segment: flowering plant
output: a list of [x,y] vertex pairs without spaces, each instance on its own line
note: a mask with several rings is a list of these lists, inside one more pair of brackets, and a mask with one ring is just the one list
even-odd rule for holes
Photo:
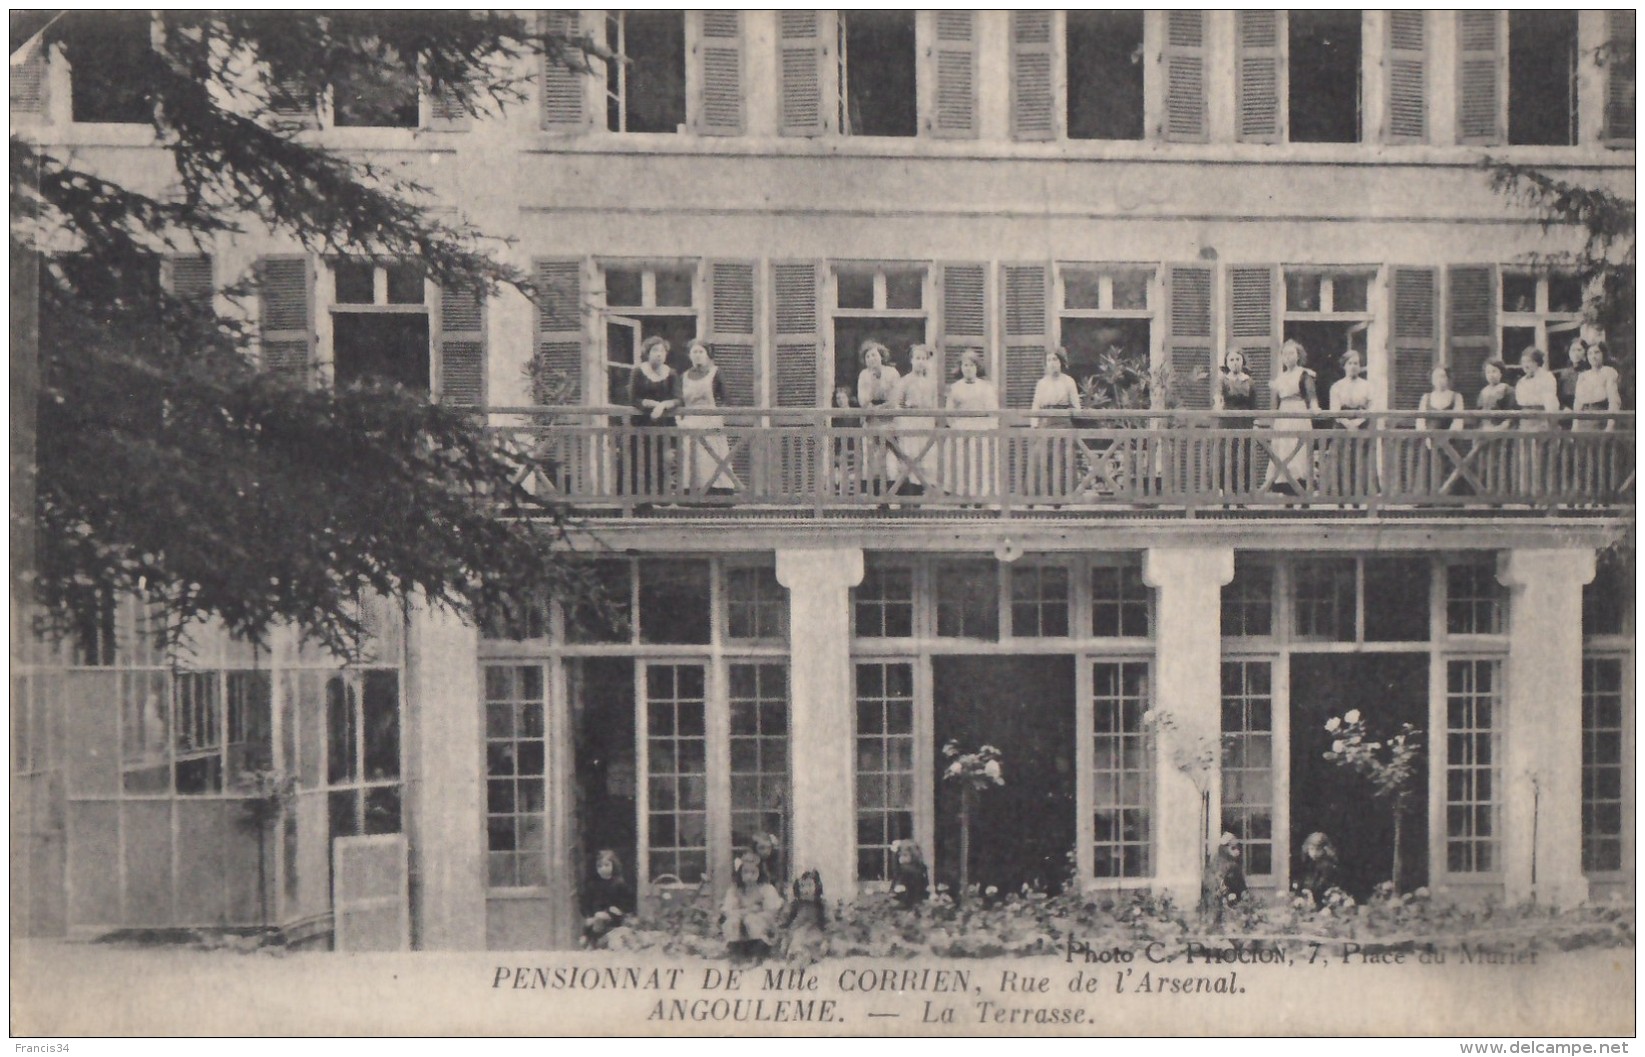
[[1415,780],[1418,774],[1422,731],[1408,723],[1401,723],[1398,732],[1383,740],[1372,740],[1361,713],[1356,709],[1326,721],[1325,730],[1333,736],[1330,750],[1324,753],[1324,758],[1361,775],[1371,783],[1373,798],[1391,803],[1394,816],[1393,891],[1398,893],[1401,858],[1401,829],[1403,816],[1410,810],[1415,796]]
[[962,898],[969,891],[970,819],[973,799],[978,793],[1004,784],[999,749],[985,743],[976,752],[964,753],[952,738],[943,746],[942,755],[950,761],[943,773],[943,780],[958,783],[962,792],[959,814],[960,832],[960,868],[959,891]]

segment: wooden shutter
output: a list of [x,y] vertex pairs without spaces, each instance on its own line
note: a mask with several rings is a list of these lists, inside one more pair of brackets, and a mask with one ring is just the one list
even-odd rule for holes
[[9,94],[9,113],[20,117],[40,118],[45,116],[48,79],[47,46],[43,41],[36,40],[25,60],[10,67]]
[[774,402],[777,407],[814,408],[822,406],[819,395],[820,348],[819,308],[821,265],[818,261],[777,261],[772,263],[774,354]]
[[823,96],[825,62],[830,52],[826,31],[832,23],[823,12],[792,9],[778,11],[779,35],[779,93],[780,133],[792,136],[819,136],[831,127]]
[[1165,100],[1163,138],[1170,141],[1205,142],[1208,138],[1206,77],[1205,12],[1191,10],[1172,10],[1164,12],[1165,38],[1162,56],[1164,71]]
[[541,369],[558,372],[569,381],[569,389],[564,399],[569,402],[581,402],[585,392],[584,377],[583,273],[581,259],[565,258],[561,259],[538,259],[533,261],[533,284],[536,290],[536,353]]
[[461,286],[452,285],[441,287],[439,305],[439,339],[440,361],[438,399],[444,405],[483,407],[486,401],[485,373],[486,359],[484,300],[478,291]]
[[261,361],[265,369],[284,378],[307,385],[312,379],[314,334],[313,321],[312,271],[308,259],[301,256],[263,257],[259,263],[260,331]]
[[1043,141],[1056,139],[1055,101],[1053,91],[1053,13],[1048,11],[1018,11],[1011,12],[1012,77],[1011,82],[1011,121],[1013,138],[1020,141]]
[[941,307],[941,338],[939,354],[945,377],[958,367],[958,348],[977,348],[982,352],[985,371],[988,366],[987,265],[982,263],[945,263],[940,265]]
[[701,39],[698,46],[699,78],[701,97],[699,132],[709,135],[741,135],[744,129],[742,15],[738,10],[701,11]]
[[[588,120],[584,94],[584,78],[590,75],[571,68],[563,62],[554,61],[546,54],[541,58],[542,72],[541,127],[546,130],[564,132],[582,131]],[[544,13],[544,27],[547,34],[566,39],[577,37],[581,34],[580,11],[555,10]]]
[[1002,401],[1007,408],[1026,409],[1031,407],[1036,382],[1043,373],[1046,354],[1051,344],[1048,316],[1050,297],[1050,270],[1047,264],[1003,264],[1002,298],[1005,327],[1003,378],[998,387]]
[[1607,24],[1607,45],[1605,52],[1606,89],[1602,138],[1607,146],[1630,149],[1634,147],[1636,112],[1636,12],[1632,9],[1614,9],[1606,12]]
[[1427,107],[1428,103],[1427,12],[1419,10],[1399,10],[1387,12],[1388,39],[1387,44],[1388,127],[1386,140],[1391,143],[1424,143],[1428,137]]
[[1503,128],[1503,85],[1505,68],[1504,53],[1503,13],[1495,10],[1466,10],[1457,12],[1458,60],[1457,87],[1458,108],[1457,131],[1458,143],[1490,145],[1501,143],[1505,138]]
[[1254,382],[1256,408],[1270,407],[1269,387],[1282,333],[1279,300],[1282,286],[1277,265],[1233,266],[1229,268],[1229,350],[1237,350],[1244,355],[1247,370]]
[[442,131],[463,131],[471,126],[471,116],[455,92],[446,87],[432,93],[430,100],[430,128]]
[[1281,57],[1280,36],[1283,30],[1282,15],[1275,10],[1242,10],[1235,13],[1237,50],[1236,81],[1237,105],[1237,138],[1244,142],[1277,143],[1283,138],[1281,102]]
[[1391,270],[1392,366],[1390,407],[1399,410],[1415,409],[1419,406],[1422,395],[1428,391],[1437,349],[1436,318],[1437,270],[1433,268],[1396,267]]
[[1202,409],[1211,407],[1211,384],[1213,320],[1213,267],[1201,264],[1167,265],[1165,286],[1166,308],[1166,332],[1164,345],[1167,364],[1176,377],[1176,386],[1184,408]]
[[1484,385],[1483,364],[1492,356],[1496,346],[1496,305],[1497,283],[1496,268],[1491,265],[1458,265],[1448,268],[1447,284],[1448,294],[1447,317],[1448,363],[1452,378],[1452,389],[1471,394]]
[[210,255],[186,255],[167,258],[169,273],[168,286],[172,295],[180,300],[196,301],[208,298],[215,292],[214,271],[214,261]]
[[936,111],[930,129],[934,137],[960,139],[975,138],[977,134],[976,45],[976,11],[948,9],[935,11],[935,55]]
[[712,261],[708,263],[709,321],[707,342],[710,347],[724,387],[726,403],[737,406],[753,406],[758,403],[755,358],[755,264],[751,261]]

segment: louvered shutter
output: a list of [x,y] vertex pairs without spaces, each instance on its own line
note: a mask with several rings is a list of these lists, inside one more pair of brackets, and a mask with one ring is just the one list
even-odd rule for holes
[[[550,131],[571,132],[584,130],[588,121],[584,95],[584,78],[590,75],[570,68],[562,62],[553,61],[546,53],[541,59],[542,91],[540,121],[542,128]],[[544,26],[547,34],[565,39],[575,38],[581,34],[580,11],[555,10],[544,13]]]
[[1255,384],[1255,403],[1258,408],[1270,407],[1269,387],[1281,337],[1279,298],[1281,287],[1278,267],[1271,265],[1233,266],[1229,268],[1229,348],[1243,353],[1247,370]]
[[1458,108],[1457,131],[1458,143],[1489,145],[1501,143],[1504,138],[1503,92],[1504,70],[1503,12],[1488,10],[1466,10],[1457,12],[1458,58],[1457,89]]
[[439,346],[440,352],[439,401],[448,405],[482,407],[486,403],[485,376],[486,357],[484,300],[477,291],[458,285],[441,287],[439,305]]
[[1437,270],[1432,268],[1394,267],[1391,273],[1391,300],[1393,369],[1390,407],[1400,410],[1416,409],[1424,392],[1428,391],[1437,348],[1436,318]]
[[582,263],[578,258],[540,259],[533,261],[533,284],[536,289],[536,354],[540,370],[556,373],[568,382],[568,390],[563,400],[572,403],[582,402],[584,391],[584,365],[583,286]]
[[462,131],[471,127],[471,116],[455,92],[447,87],[433,92],[429,103],[430,125],[432,129],[443,131]]
[[823,97],[825,61],[830,52],[826,32],[832,22],[823,12],[793,9],[778,11],[779,45],[779,87],[780,131],[785,136],[816,136],[825,133],[831,125]]
[[755,264],[751,261],[713,261],[708,263],[709,291],[709,331],[707,339],[723,384],[727,404],[737,406],[755,406],[758,402],[755,357]]
[[1208,138],[1206,78],[1205,12],[1191,10],[1172,10],[1164,12],[1166,32],[1162,56],[1164,69],[1165,103],[1163,138],[1170,141],[1205,142]]
[[301,78],[292,77],[283,79],[269,79],[267,83],[269,112],[285,123],[313,126],[318,124],[318,112],[317,101],[313,93]]
[[1483,365],[1493,354],[1496,344],[1496,302],[1497,280],[1495,267],[1491,265],[1459,266],[1449,267],[1447,279],[1448,297],[1447,327],[1448,359],[1453,388],[1464,393],[1474,392],[1484,384]]
[[215,291],[213,258],[209,255],[188,255],[168,258],[170,272],[169,287],[173,296],[183,301],[199,301],[210,297]]
[[1632,9],[1614,9],[1606,12],[1608,40],[1605,59],[1606,89],[1602,138],[1607,146],[1632,149],[1635,138],[1636,76],[1635,65],[1636,43],[1636,12]]
[[266,371],[306,385],[312,380],[314,334],[313,329],[312,275],[308,258],[296,256],[264,257],[259,263],[259,286],[261,361]]
[[974,139],[977,135],[976,50],[976,11],[951,9],[935,11],[936,31],[935,60],[936,82],[936,112],[929,128],[936,138]]
[[938,364],[944,378],[958,369],[958,349],[975,348],[980,351],[985,371],[988,367],[987,346],[987,265],[980,263],[945,263],[940,266],[941,304],[941,338]]
[[41,41],[36,41],[26,59],[10,68],[9,95],[9,111],[13,116],[32,118],[42,118],[46,111],[46,96],[48,80],[47,45]]
[[1043,373],[1046,355],[1050,346],[1048,314],[1050,295],[1050,268],[1044,264],[1004,264],[1002,275],[1002,303],[1005,326],[1005,346],[1003,358],[1003,378],[998,387],[1004,406],[1014,409],[1031,408],[1035,383]]
[[735,10],[714,10],[701,12],[701,40],[699,46],[699,81],[701,85],[700,132],[709,135],[741,135],[744,129],[742,14]]
[[1166,332],[1164,345],[1168,366],[1173,373],[1183,408],[1202,409],[1211,407],[1211,387],[1213,316],[1213,270],[1211,265],[1181,264],[1167,266],[1165,287],[1166,309]]
[[1391,143],[1425,143],[1428,136],[1427,112],[1428,104],[1427,12],[1418,10],[1399,10],[1387,12],[1388,40],[1387,78],[1388,96],[1388,116],[1387,141]]
[[1243,10],[1236,12],[1236,36],[1238,53],[1236,71],[1237,113],[1237,138],[1244,142],[1275,143],[1282,139],[1280,34],[1283,28],[1281,14],[1273,10]]
[[820,263],[813,261],[778,261],[772,263],[774,351],[774,399],[777,407],[819,408],[820,333],[819,318]]
[[1055,104],[1053,93],[1053,13],[1046,11],[1019,11],[1011,12],[1012,55],[1011,118],[1013,138],[1020,141],[1043,141],[1056,139]]

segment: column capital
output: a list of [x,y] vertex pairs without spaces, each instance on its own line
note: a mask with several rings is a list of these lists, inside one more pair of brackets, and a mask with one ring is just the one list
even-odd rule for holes
[[1596,554],[1590,547],[1574,548],[1505,550],[1498,553],[1496,575],[1500,584],[1512,588],[1522,587],[1550,579],[1557,581],[1574,583],[1579,587],[1593,581],[1596,571]]
[[863,551],[858,548],[821,548],[817,549],[785,549],[776,551],[776,575],[780,584],[791,590],[832,586],[848,589],[860,583],[864,574]]
[[1234,550],[1230,547],[1173,547],[1169,548],[1150,548],[1144,552],[1143,579],[1147,586],[1157,589],[1165,588],[1168,583],[1184,581],[1225,586],[1232,580],[1234,571]]

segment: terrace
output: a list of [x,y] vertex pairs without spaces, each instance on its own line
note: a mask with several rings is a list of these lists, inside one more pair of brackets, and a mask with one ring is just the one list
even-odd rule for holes
[[728,407],[721,424],[683,418],[675,428],[635,428],[628,408],[508,407],[489,411],[490,427],[520,462],[519,486],[537,502],[569,502],[584,516],[606,518],[768,516],[811,518],[913,517],[1006,521],[1048,517],[1315,518],[1616,516],[1631,513],[1635,500],[1633,413],[1605,414],[1367,412],[1363,429],[1338,428],[1331,416],[1209,411],[1107,411],[1082,414],[1076,424],[1035,412],[947,413],[914,426],[890,414]]

